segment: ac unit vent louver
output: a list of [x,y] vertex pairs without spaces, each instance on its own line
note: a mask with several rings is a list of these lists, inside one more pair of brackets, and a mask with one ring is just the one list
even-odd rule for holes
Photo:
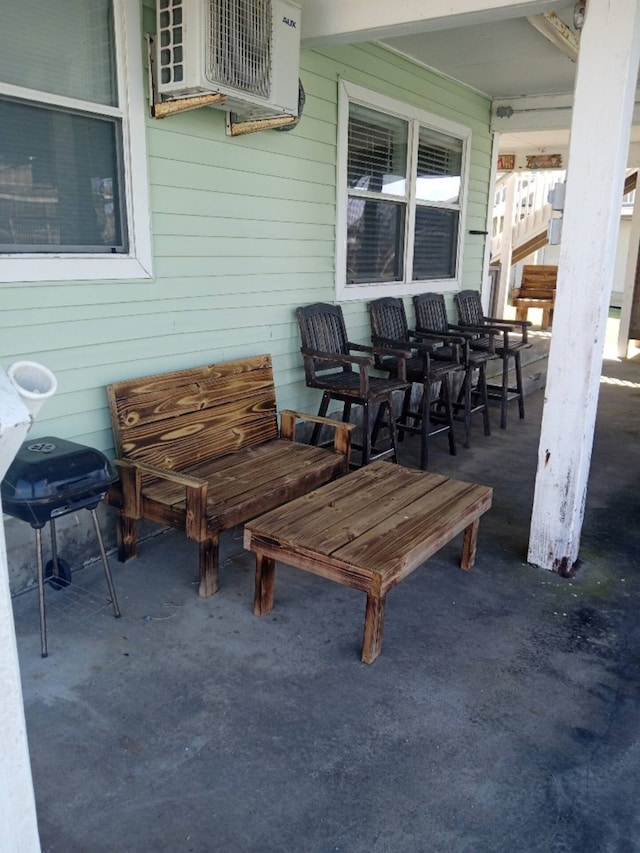
[[209,47],[205,75],[213,83],[219,83],[266,99],[271,94],[272,9],[270,0],[234,0],[222,0],[209,8]]

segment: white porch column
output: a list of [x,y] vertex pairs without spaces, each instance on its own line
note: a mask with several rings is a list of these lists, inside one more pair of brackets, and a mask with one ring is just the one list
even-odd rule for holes
[[628,350],[630,325],[634,298],[636,273],[640,243],[640,186],[636,191],[629,239],[629,243],[625,273],[622,304],[617,345],[617,354],[619,358],[626,358]]
[[507,299],[508,283],[511,269],[513,234],[515,219],[514,203],[516,191],[516,187],[519,183],[520,177],[518,173],[514,173],[509,176],[506,185],[506,191],[503,228],[500,249],[500,273],[498,293],[496,303],[498,307],[497,317],[504,317],[505,306]]
[[640,6],[636,0],[610,0],[589,3],[581,38],[572,121],[567,186],[554,323],[540,441],[528,557],[530,563],[569,575],[578,556],[592,447],[608,307],[613,278],[620,209],[640,51]]
[[[12,607],[9,585],[7,557],[0,501],[0,682],[1,686],[0,705],[0,729],[2,733],[2,757],[0,761],[0,850],[18,853],[38,853],[40,847],[28,746]],[[4,477],[29,428],[31,421],[28,410],[4,371],[0,368],[0,480]]]

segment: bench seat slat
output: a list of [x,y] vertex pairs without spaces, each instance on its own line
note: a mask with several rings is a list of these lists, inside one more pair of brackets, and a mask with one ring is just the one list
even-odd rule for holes
[[[244,449],[228,456],[229,469],[220,467],[216,470],[199,469],[197,475],[208,481],[207,524],[213,528],[226,529],[238,523],[237,519],[264,512],[282,503],[282,495],[297,494],[296,487],[304,481],[310,490],[340,473],[340,457],[318,448],[283,440],[277,440],[268,444]],[[170,507],[173,517],[180,518],[185,514],[185,490],[174,483],[155,481],[143,488],[143,496],[147,500]]]

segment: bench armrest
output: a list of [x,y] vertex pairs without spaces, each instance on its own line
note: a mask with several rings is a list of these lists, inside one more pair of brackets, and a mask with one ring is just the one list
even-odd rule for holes
[[306,413],[302,413],[292,410],[284,410],[280,412],[281,428],[281,438],[292,441],[296,441],[296,422],[303,421],[324,425],[334,430],[334,440],[333,444],[335,452],[344,456],[347,470],[349,465],[351,446],[351,433],[356,428],[354,424],[346,423],[332,419]]
[[186,510],[185,531],[187,537],[202,543],[206,538],[206,512],[208,484],[205,480],[168,469],[156,467],[136,460],[118,459],[114,461],[120,475],[123,494],[123,515],[133,519],[143,518],[142,507],[142,479],[144,474],[185,487]]

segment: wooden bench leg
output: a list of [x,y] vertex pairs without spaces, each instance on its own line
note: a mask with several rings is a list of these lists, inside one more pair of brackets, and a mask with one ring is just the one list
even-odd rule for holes
[[121,512],[118,515],[116,528],[118,549],[118,560],[121,562],[126,562],[137,557],[137,519],[126,516]]
[[217,536],[214,538],[208,539],[200,543],[199,570],[199,593],[200,597],[208,597],[216,593],[219,587],[218,576],[218,563],[219,541]]
[[550,328],[551,322],[551,308],[546,308],[542,310],[542,315],[541,330],[546,330]]
[[379,655],[381,651],[386,596],[379,596],[368,593],[367,598],[363,644],[362,651],[362,662],[369,664],[373,663]]
[[516,321],[526,321],[528,317],[528,308],[516,306]]
[[256,552],[256,567],[255,584],[254,607],[253,611],[255,616],[260,616],[264,615],[272,610],[274,601],[275,560],[262,554]]
[[465,570],[471,569],[475,563],[477,544],[477,539],[479,527],[479,517],[465,528],[463,542],[463,550],[461,560],[461,568]]

